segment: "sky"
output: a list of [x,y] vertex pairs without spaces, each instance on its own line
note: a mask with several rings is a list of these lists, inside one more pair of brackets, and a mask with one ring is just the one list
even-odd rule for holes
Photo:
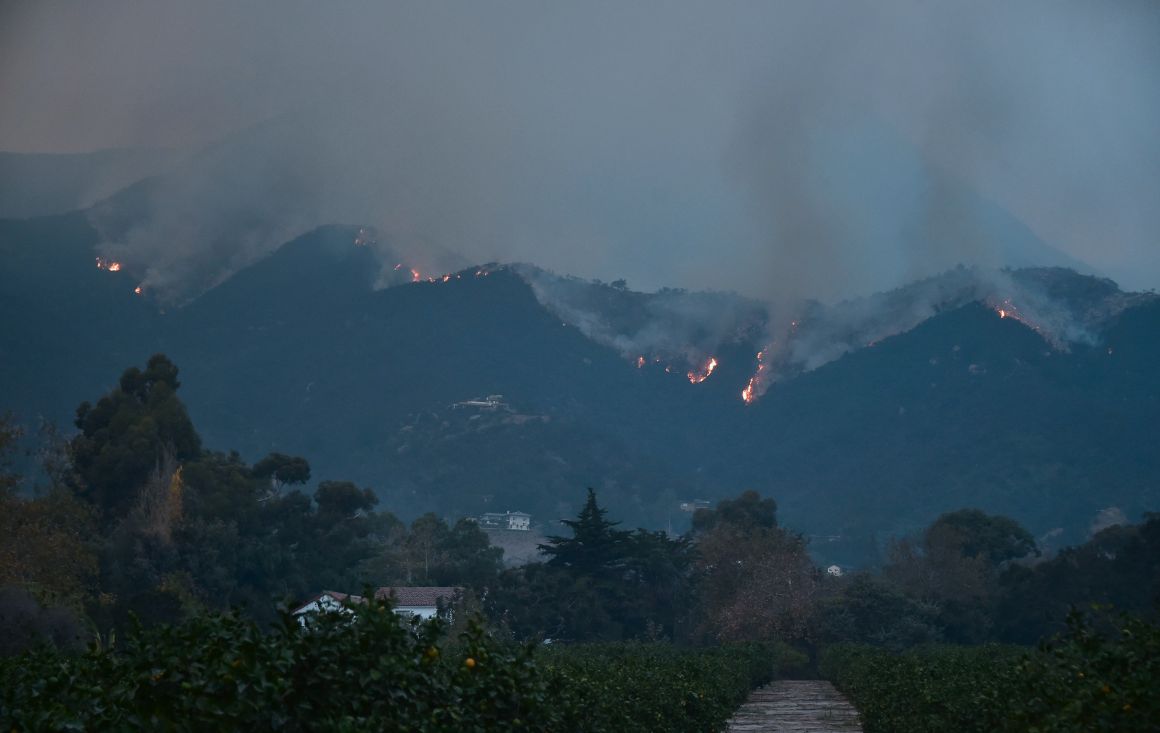
[[[624,278],[635,288],[677,287],[727,289],[759,297],[841,298],[888,288],[960,263],[999,266],[1038,259],[1083,264],[1133,290],[1160,286],[1160,6],[1154,2],[909,2],[741,2],[534,2],[101,2],[0,2],[0,151],[57,153],[140,147],[211,150],[152,197],[150,215],[130,232],[110,235],[109,250],[148,260],[155,281],[177,280],[210,255],[239,268],[310,226],[333,222],[370,224],[405,249],[447,248],[475,261],[526,261],[581,277]],[[242,217],[250,223],[244,237],[231,234]]]

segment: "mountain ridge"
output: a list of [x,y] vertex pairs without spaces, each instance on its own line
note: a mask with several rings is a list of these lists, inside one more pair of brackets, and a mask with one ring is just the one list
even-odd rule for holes
[[[389,509],[408,517],[428,510],[469,515],[490,506],[482,497],[546,517],[565,516],[585,483],[596,487],[618,515],[650,527],[680,526],[678,499],[727,497],[749,487],[779,499],[786,522],[804,531],[847,538],[824,549],[834,558],[927,522],[939,512],[968,505],[1010,513],[1040,533],[1060,526],[1079,537],[1095,512],[1115,504],[1131,515],[1154,508],[1159,497],[1148,476],[1158,468],[1143,445],[1160,410],[1155,366],[1160,359],[1148,336],[1160,326],[1160,309],[1154,296],[1124,294],[1104,280],[1054,271],[1016,271],[1002,277],[1043,279],[1080,313],[1113,301],[1119,310],[1091,321],[1095,336],[1058,346],[984,298],[937,307],[915,325],[769,383],[767,393],[750,405],[739,398],[770,328],[726,328],[724,340],[649,358],[639,367],[624,345],[595,339],[551,309],[523,267],[487,266],[411,283],[410,273],[381,266],[384,251],[358,244],[358,227],[327,227],[298,238],[182,307],[171,308],[131,291],[137,276],[130,264],[115,273],[95,267],[97,237],[75,216],[0,224],[0,253],[22,269],[0,277],[0,297],[22,316],[0,329],[4,353],[20,355],[3,366],[3,405],[65,422],[78,402],[95,399],[125,368],[163,350],[182,368],[182,395],[208,446],[237,449],[251,461],[272,450],[307,455],[320,478],[348,478],[377,489]],[[681,291],[637,295],[618,286],[579,283],[573,286],[636,304],[635,324],[656,298],[662,313],[680,312]],[[499,392],[523,420],[484,414],[475,419],[452,404]],[[684,373],[708,350],[720,360],[716,372],[696,385]],[[733,295],[692,294],[690,303],[738,303],[737,314],[752,316],[751,303]],[[87,293],[79,309],[64,305],[70,292]],[[383,288],[384,272],[400,286]]]

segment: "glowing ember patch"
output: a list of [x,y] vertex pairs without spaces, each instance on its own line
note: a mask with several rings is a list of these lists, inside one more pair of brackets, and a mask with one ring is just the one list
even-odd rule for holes
[[421,273],[415,269],[411,269],[410,271],[412,278],[412,282],[419,282],[422,278]]
[[715,357],[711,357],[701,371],[689,371],[686,376],[692,384],[698,384],[705,381],[714,371],[718,367],[718,362]]
[[451,278],[451,274],[446,274],[441,278],[444,283],[448,282]]
[[1005,319],[1007,317],[1007,313],[1005,309],[998,309],[997,311],[1001,319]]
[[122,268],[121,262],[116,261],[111,261],[98,257],[96,258],[96,265],[98,269],[106,270],[112,272],[119,272]]
[[645,357],[642,355],[637,358],[636,362],[636,366],[638,369],[643,368],[646,362]]
[[136,286],[134,290],[134,294],[139,295],[143,294],[143,290],[142,286],[138,285],[139,286]]

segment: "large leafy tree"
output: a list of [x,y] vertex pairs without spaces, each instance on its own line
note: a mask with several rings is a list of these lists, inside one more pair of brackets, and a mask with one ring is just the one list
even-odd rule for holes
[[808,556],[804,538],[777,526],[776,505],[771,499],[762,499],[756,492],[748,491],[736,499],[720,501],[716,511],[701,511],[695,518],[695,533],[698,556],[698,583],[700,590],[700,630],[709,638],[734,640],[800,639],[809,636],[820,580],[818,572]]
[[693,533],[706,533],[720,525],[727,525],[735,531],[743,531],[767,529],[774,529],[778,526],[776,501],[771,498],[762,498],[756,491],[747,490],[735,499],[725,499],[719,502],[715,509],[702,509],[695,511],[693,519]]
[[150,358],[145,369],[130,368],[123,373],[117,386],[94,405],[84,402],[77,410],[76,425],[82,432],[72,441],[72,452],[80,483],[79,492],[97,507],[106,523],[123,518],[134,505],[139,490],[167,452],[179,463],[195,458],[201,453],[201,443],[184,406],[176,395],[179,385],[177,368],[165,355],[157,354]]
[[1013,519],[999,515],[990,515],[975,509],[964,509],[941,515],[927,530],[924,537],[924,546],[928,553],[948,550],[968,558],[980,558],[990,567],[997,567],[1009,561],[1039,553],[1033,536]]
[[303,457],[287,455],[279,452],[272,452],[255,464],[252,469],[252,474],[257,478],[265,479],[270,481],[272,490],[276,493],[281,491],[284,486],[290,484],[305,484],[310,480],[311,470],[308,461]]
[[945,513],[928,527],[918,544],[906,540],[895,543],[891,551],[891,560],[884,575],[912,597],[939,605],[939,621],[948,640],[963,643],[978,643],[991,637],[1000,576],[1012,561],[1038,552],[1033,537],[1012,519],[971,509]]
[[1063,550],[1054,558],[1030,566],[1012,565],[1000,578],[1000,599],[996,608],[996,635],[1000,640],[1020,643],[1032,643],[1063,628],[1063,620],[1071,607],[1084,608],[1094,604],[1136,614],[1160,614],[1160,514],[1147,514],[1141,524],[1112,526],[1099,531],[1085,544]]

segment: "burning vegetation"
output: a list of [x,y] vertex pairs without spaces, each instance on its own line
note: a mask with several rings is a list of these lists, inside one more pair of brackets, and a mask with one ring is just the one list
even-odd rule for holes
[[763,391],[764,375],[767,370],[767,365],[764,360],[765,358],[765,350],[758,352],[756,356],[757,362],[756,370],[741,393],[742,400],[747,404],[752,404]]
[[[435,276],[425,276],[419,269],[405,266],[403,263],[398,263],[393,266],[393,271],[397,272],[404,271],[409,273],[410,277],[410,282],[415,283],[425,282],[430,283],[446,283],[452,280],[461,280],[464,276],[463,272],[451,273],[446,273]],[[478,278],[489,276],[492,271],[482,268],[478,268],[474,273],[474,277]]]
[[99,257],[95,258],[97,268],[111,272],[117,272],[122,269],[122,265],[119,261],[109,260]]
[[691,370],[687,373],[687,377],[692,384],[698,384],[703,382],[711,376],[718,366],[719,362],[715,357],[710,357],[701,370]]

